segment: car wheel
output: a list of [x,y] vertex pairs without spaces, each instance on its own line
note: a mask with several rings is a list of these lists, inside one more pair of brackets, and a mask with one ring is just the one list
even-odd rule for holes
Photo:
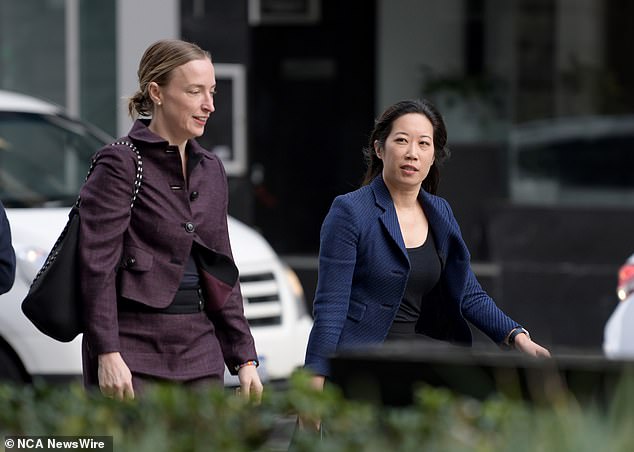
[[7,382],[23,383],[26,382],[23,372],[20,365],[16,362],[14,357],[5,350],[0,347],[0,381]]

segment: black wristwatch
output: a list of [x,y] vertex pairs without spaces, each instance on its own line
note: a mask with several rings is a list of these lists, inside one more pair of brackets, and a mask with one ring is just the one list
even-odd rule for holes
[[511,331],[508,337],[507,341],[507,345],[510,347],[514,347],[515,345],[515,340],[518,334],[526,334],[530,340],[530,335],[528,331],[522,327],[517,327]]

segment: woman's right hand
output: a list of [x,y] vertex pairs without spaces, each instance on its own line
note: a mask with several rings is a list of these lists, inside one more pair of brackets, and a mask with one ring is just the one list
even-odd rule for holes
[[528,335],[520,333],[515,339],[514,345],[516,349],[531,356],[537,357],[550,358],[551,356],[549,350],[538,344],[532,341]]
[[120,400],[129,399],[134,399],[134,391],[132,383],[132,376],[131,372],[118,351],[99,355],[98,358],[98,377],[100,390],[104,396]]

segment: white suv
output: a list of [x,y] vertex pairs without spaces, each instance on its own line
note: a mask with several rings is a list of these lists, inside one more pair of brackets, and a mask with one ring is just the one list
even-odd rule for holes
[[[6,209],[17,259],[16,279],[12,290],[0,297],[0,378],[29,382],[36,376],[51,378],[81,375],[80,338],[68,343],[60,343],[39,332],[21,312],[21,303],[35,275],[67,220],[67,215],[83,181],[92,155],[96,150],[114,139],[91,126],[66,116],[61,108],[35,98],[0,90],[0,197]],[[303,362],[304,353],[312,321],[306,310],[302,287],[296,275],[279,258],[261,235],[236,219],[229,217],[229,230],[235,260],[240,272],[240,282],[244,300],[245,313],[250,325],[262,363],[261,370],[265,379],[284,379]],[[228,378],[228,384],[234,384],[236,379]]]

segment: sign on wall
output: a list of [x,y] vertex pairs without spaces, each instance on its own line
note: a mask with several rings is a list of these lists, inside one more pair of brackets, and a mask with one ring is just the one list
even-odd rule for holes
[[226,170],[228,176],[243,176],[246,172],[247,166],[246,131],[246,85],[244,65],[236,64],[230,64],[214,63],[216,81],[217,85],[216,89],[217,93],[214,99],[215,111],[207,123],[204,135],[196,139],[202,146],[211,151],[221,159]]

